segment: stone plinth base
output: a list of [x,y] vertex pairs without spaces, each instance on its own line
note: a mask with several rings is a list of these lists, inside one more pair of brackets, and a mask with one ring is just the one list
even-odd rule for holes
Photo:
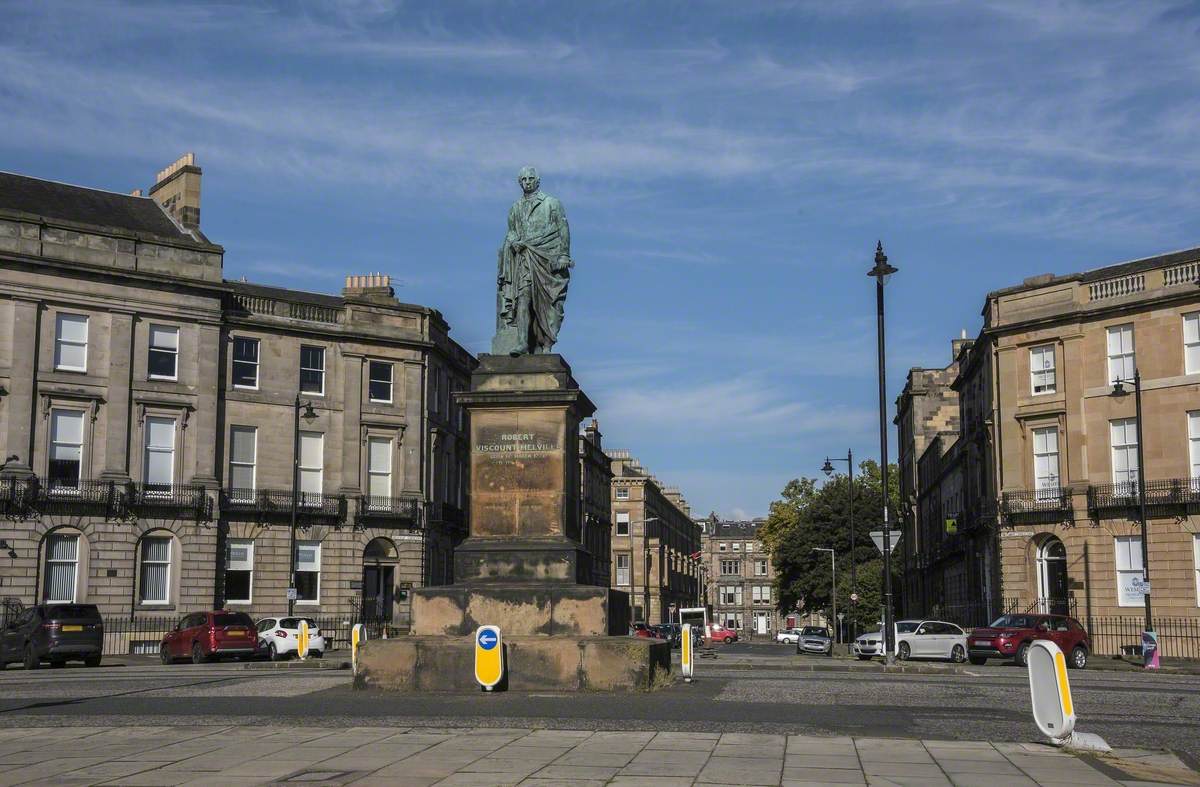
[[[658,675],[670,673],[670,651],[667,642],[631,637],[506,637],[507,688],[512,690],[613,691],[639,691],[654,689]],[[362,689],[375,688],[394,691],[480,691],[474,677],[474,640],[473,636],[455,637],[410,636],[389,640],[372,640],[360,647],[355,687]]]
[[498,583],[473,584],[418,588],[412,592],[412,634],[418,636],[471,636],[480,625],[498,625],[505,637],[545,635],[584,637],[626,633],[628,594],[602,587],[570,584]]

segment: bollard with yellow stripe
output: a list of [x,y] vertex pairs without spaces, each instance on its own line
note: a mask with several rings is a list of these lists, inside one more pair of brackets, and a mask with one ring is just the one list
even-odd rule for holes
[[297,653],[300,660],[306,660],[309,651],[310,635],[309,626],[306,620],[301,619],[299,623],[297,641]]
[[692,681],[694,666],[694,653],[692,627],[691,624],[683,624],[681,634],[681,671],[685,681],[689,683]]
[[351,646],[352,668],[354,674],[357,674],[358,653],[361,643],[365,641],[366,637],[366,633],[363,624],[359,623],[353,626],[351,633]]
[[478,628],[475,634],[475,678],[484,691],[493,691],[503,678],[504,672],[503,645],[499,627],[492,625],[483,625]]
[[1055,741],[1070,738],[1074,730],[1076,719],[1065,657],[1058,645],[1048,640],[1035,640],[1028,652],[1028,670],[1034,719],[1042,733]]

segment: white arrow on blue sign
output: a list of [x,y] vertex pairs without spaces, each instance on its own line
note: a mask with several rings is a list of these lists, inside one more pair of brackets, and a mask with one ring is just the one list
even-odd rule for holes
[[490,650],[496,646],[498,639],[497,635],[493,631],[485,629],[479,632],[478,637],[478,642],[480,647],[485,650]]

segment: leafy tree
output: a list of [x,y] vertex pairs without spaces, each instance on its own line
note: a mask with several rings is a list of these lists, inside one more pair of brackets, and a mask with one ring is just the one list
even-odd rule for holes
[[[831,563],[829,553],[813,551],[817,548],[833,548],[837,555],[839,609],[857,621],[860,632],[872,627],[879,618],[882,600],[882,560],[869,535],[870,531],[882,529],[881,481],[878,463],[868,459],[860,464],[854,480],[854,515],[856,534],[854,557],[857,567],[857,591],[861,600],[855,605],[850,600],[850,531],[849,527],[850,487],[847,475],[836,475],[819,485],[817,479],[802,477],[788,482],[779,500],[772,503],[767,521],[758,534],[771,554],[776,571],[776,590],[781,612],[798,609],[802,613],[831,610]],[[895,530],[898,495],[898,473],[893,465],[889,473],[890,512]],[[893,561],[893,601],[898,603],[898,561]]]

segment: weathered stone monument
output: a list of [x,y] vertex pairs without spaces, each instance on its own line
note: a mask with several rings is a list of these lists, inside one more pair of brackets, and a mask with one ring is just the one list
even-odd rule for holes
[[482,355],[469,391],[455,395],[470,417],[470,536],[455,552],[455,584],[414,590],[412,631],[409,637],[369,643],[362,651],[356,685],[402,690],[459,690],[473,688],[474,631],[481,625],[499,625],[505,641],[508,687],[516,689],[632,690],[652,687],[657,673],[669,671],[669,651],[662,641],[625,637],[628,594],[585,583],[592,558],[581,544],[579,423],[596,409],[573,378],[569,364],[551,351],[561,324],[571,261],[568,229],[561,203],[540,191],[536,170],[527,166],[517,178],[525,195],[513,205],[499,258],[496,335],[492,355]]

